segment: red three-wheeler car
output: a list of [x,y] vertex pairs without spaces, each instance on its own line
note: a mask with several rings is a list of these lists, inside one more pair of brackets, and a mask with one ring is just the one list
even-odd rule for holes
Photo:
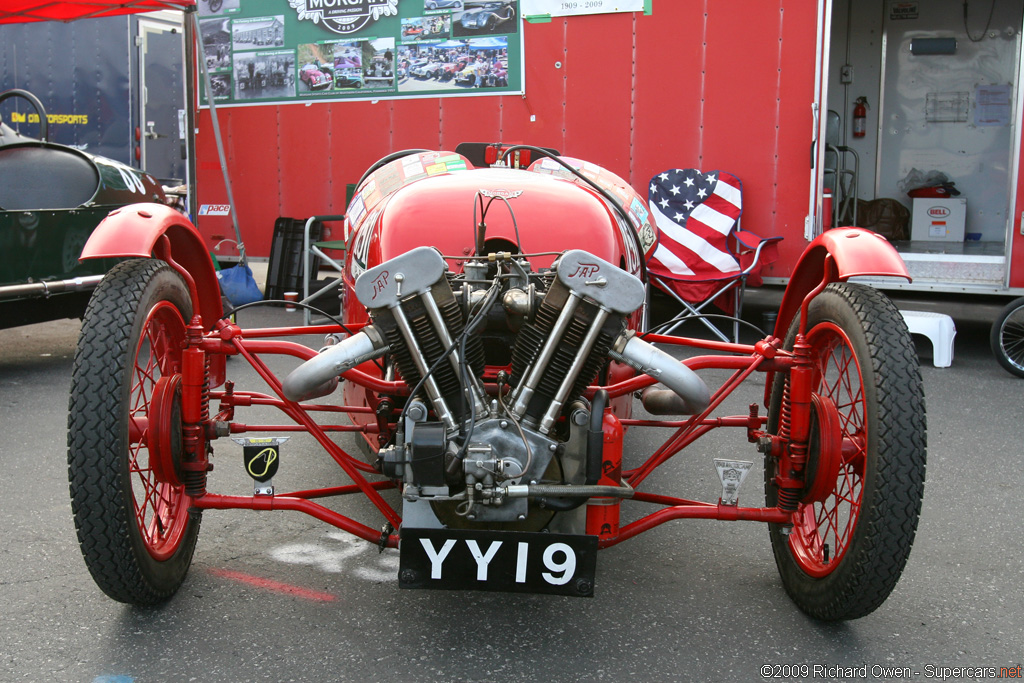
[[[129,205],[109,215],[89,240],[82,258],[127,257],[96,288],[81,328],[70,399],[68,453],[73,511],[86,564],[101,589],[116,600],[147,606],[169,599],[186,578],[204,511],[233,509],[299,511],[401,555],[396,581],[401,588],[477,589],[593,596],[598,552],[671,520],[694,518],[766,523],[784,588],[802,610],[823,621],[858,618],[881,606],[900,578],[914,538],[924,487],[926,432],[924,398],[914,346],[898,310],[880,291],[848,280],[857,276],[908,276],[899,255],[879,236],[856,228],[831,229],[807,247],[785,292],[774,330],[750,345],[670,336],[648,326],[645,260],[656,242],[644,199],[607,170],[532,147],[491,148],[492,164],[454,152],[417,150],[388,155],[366,172],[347,211],[341,319],[308,327],[242,330],[223,309],[213,266],[195,228],[184,216],[160,204]],[[309,433],[352,483],[291,492],[274,489],[274,472],[289,465],[274,426],[240,419],[251,407],[278,409],[288,430]],[[649,485],[654,471],[716,429],[735,432],[735,456],[706,463],[719,471],[723,492],[717,500],[697,501]],[[236,448],[243,442],[242,464],[253,481],[253,495],[218,494],[213,453]],[[365,495],[379,513],[358,521],[320,503],[326,496]],[[628,430],[657,430],[668,436],[652,454],[623,452]],[[765,383],[741,414],[722,414],[723,401],[762,373]],[[764,463],[764,499],[740,486],[757,459]],[[242,361],[263,380],[258,387],[237,386],[226,374]],[[296,358],[288,375],[276,377],[265,360],[275,354]],[[362,448],[345,451],[335,437],[354,431]],[[316,349],[288,339],[300,334],[323,336]],[[739,491],[759,504],[741,505]]]

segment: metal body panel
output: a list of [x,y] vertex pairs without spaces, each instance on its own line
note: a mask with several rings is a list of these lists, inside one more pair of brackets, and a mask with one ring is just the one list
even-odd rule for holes
[[[568,154],[565,146],[566,132],[563,122],[567,99],[567,84],[565,79],[552,76],[559,73],[556,63],[566,64],[565,37],[566,24],[564,20],[556,20],[549,23],[523,25],[526,52],[524,78],[525,94],[521,97],[481,98],[476,103],[480,108],[497,107],[500,111],[500,127],[496,130],[473,130],[474,140],[487,140],[486,135],[506,143],[525,143],[551,147]],[[463,135],[459,142],[472,139]],[[451,131],[458,135],[460,131]]]
[[833,281],[844,281],[853,278],[888,276],[910,280],[906,266],[898,253],[885,239],[869,231],[857,228],[835,228],[824,233],[815,239],[800,258],[792,274],[779,309],[774,332],[774,336],[784,339],[792,321],[796,316],[807,294],[824,281],[826,259],[830,257],[835,267]]
[[[1024,173],[1021,173],[1021,163],[1024,158],[1024,131],[1019,123],[1020,119],[1024,114],[1024,88],[1018,88],[1015,106],[1018,115],[1013,147],[1016,154],[1012,169],[1011,189],[1013,190],[1013,199],[1011,203],[1011,214],[1007,223],[1008,232],[1006,250],[1006,255],[1009,261],[1007,269],[1007,285],[1011,288],[1024,288]],[[1024,50],[1021,50],[1020,59],[1017,69],[1017,79],[1024,71]]]
[[438,122],[440,130],[441,149],[453,149],[461,142],[466,141],[462,132],[471,130],[478,131],[500,131],[500,112],[498,108],[490,106],[481,106],[480,101],[487,98],[461,98],[441,99],[438,115]]
[[[636,19],[628,14],[618,22],[607,22],[593,14],[565,22],[565,47],[562,67],[558,70],[553,63],[547,66],[548,77],[556,82],[563,81],[566,89],[566,105],[564,111],[565,142],[559,151],[581,159],[601,159],[602,165],[621,173],[629,168],[631,133],[635,122],[632,117],[634,60],[621,57],[631,54],[634,42],[632,26]],[[606,58],[594,60],[595,45]],[[618,94],[627,92],[631,93],[630,98]]]
[[106,215],[110,207],[96,208],[51,210],[31,212],[38,221],[28,229],[20,224],[17,212],[0,212],[0,289],[13,284],[60,280],[104,273],[114,261],[78,262],[78,255],[96,223]]
[[78,258],[93,228],[114,208],[139,201],[163,201],[165,197],[161,188],[152,177],[128,166],[64,146],[25,139],[0,146],[0,265],[0,287],[35,282],[53,282],[102,273],[112,265],[112,260],[80,264]]
[[[514,213],[524,253],[553,252],[549,255],[532,258],[534,269],[550,265],[555,253],[585,243],[591,253],[617,264],[623,259],[623,246],[608,209],[596,195],[571,182],[550,176],[521,170],[509,170],[499,173],[469,170],[415,181],[404,187],[382,203],[380,213],[371,228],[374,232],[368,265],[389,260],[422,243],[424,234],[430,234],[430,243],[446,255],[464,255],[465,246],[473,244],[475,192],[482,189],[497,193],[514,186],[523,193],[507,202]],[[487,238],[516,242],[516,230],[504,200],[493,204],[487,215]],[[450,266],[457,272],[461,270],[457,263]],[[453,221],[461,212],[463,220]]]
[[204,328],[209,330],[223,314],[218,280],[211,260],[196,229],[182,214],[162,204],[145,203],[130,205],[114,211],[96,227],[82,251],[81,259],[128,257],[150,258],[159,239],[166,234],[170,244],[170,256],[194,279],[195,289],[192,293],[195,310],[201,314]]
[[[277,189],[282,202],[296,207],[295,216],[322,215],[335,190],[334,183],[342,181],[333,177],[332,168],[335,152],[333,145],[339,112],[327,107],[310,106],[298,108],[293,113],[288,126],[278,126],[276,132],[280,149],[279,162],[282,168],[301,168],[303,176],[311,180],[308,185],[293,183],[280,184]],[[248,234],[244,234],[248,248],[251,248]],[[259,109],[277,109],[274,107],[260,107]]]

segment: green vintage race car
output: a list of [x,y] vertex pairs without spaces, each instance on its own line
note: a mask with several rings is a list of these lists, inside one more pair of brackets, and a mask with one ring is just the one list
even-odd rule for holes
[[110,258],[80,262],[78,258],[93,229],[111,211],[123,205],[140,202],[166,203],[166,195],[160,184],[151,176],[125,164],[47,141],[47,117],[42,103],[30,92],[14,89],[0,93],[0,103],[12,98],[27,100],[35,111],[26,120],[39,122],[39,138],[26,137],[0,120],[0,329],[67,317],[81,317],[92,290],[115,261]]

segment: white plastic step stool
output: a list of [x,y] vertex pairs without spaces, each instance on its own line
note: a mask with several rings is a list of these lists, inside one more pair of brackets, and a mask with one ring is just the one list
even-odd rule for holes
[[954,341],[956,333],[955,324],[950,316],[939,313],[919,311],[900,311],[906,323],[911,334],[919,334],[928,337],[932,344],[933,350],[933,363],[935,367],[948,367],[952,364]]

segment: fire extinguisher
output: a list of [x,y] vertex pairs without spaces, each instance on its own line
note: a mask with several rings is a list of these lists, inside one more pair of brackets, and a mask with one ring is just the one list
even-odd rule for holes
[[853,126],[852,131],[853,137],[858,138],[866,137],[866,121],[868,105],[866,97],[863,96],[856,99],[853,114]]

